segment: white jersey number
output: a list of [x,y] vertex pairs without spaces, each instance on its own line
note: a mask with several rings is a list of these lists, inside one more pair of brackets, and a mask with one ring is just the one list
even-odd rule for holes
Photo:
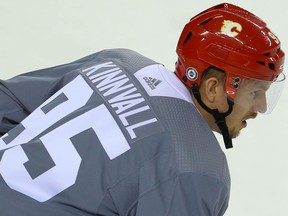
[[[6,144],[2,139],[9,138],[9,131],[0,141],[0,150],[5,150],[1,159],[0,166],[0,172],[7,185],[11,188],[41,202],[48,200],[73,185],[76,181],[81,162],[81,158],[74,146],[70,138],[88,129],[93,128],[109,158],[113,159],[130,149],[129,145],[117,124],[104,104],[94,108],[57,127],[53,130],[39,138],[55,165],[55,166],[33,179],[24,165],[29,159],[22,147],[48,128],[72,112],[84,106],[92,95],[93,91],[80,75],[72,81],[39,107],[24,120],[21,123],[24,129]],[[65,96],[59,103],[55,103],[61,96]],[[100,125],[96,123],[105,119],[105,123]],[[106,131],[112,131],[107,137]],[[32,161],[32,163],[41,163],[41,161]],[[44,112],[44,107],[47,112]]]

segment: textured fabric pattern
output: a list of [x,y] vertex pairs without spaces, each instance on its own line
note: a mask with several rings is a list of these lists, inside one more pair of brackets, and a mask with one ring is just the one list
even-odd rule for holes
[[154,101],[157,105],[154,109],[158,109],[159,113],[162,113],[169,131],[171,134],[172,144],[175,151],[177,164],[178,166],[179,172],[193,172],[210,176],[215,178],[222,182],[230,189],[230,175],[228,169],[226,158],[219,145],[213,133],[207,124],[193,105],[183,101],[169,98],[155,98]]

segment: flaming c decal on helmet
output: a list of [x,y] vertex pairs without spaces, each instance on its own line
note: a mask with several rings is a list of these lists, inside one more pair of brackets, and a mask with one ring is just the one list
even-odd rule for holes
[[221,32],[227,35],[232,37],[236,37],[242,30],[242,28],[241,24],[240,24],[236,22],[234,22],[230,20],[225,20],[224,19],[223,24],[221,28]]

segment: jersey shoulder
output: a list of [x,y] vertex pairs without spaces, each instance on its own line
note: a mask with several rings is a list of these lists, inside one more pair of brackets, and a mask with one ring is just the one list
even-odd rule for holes
[[77,64],[82,63],[82,66],[87,67],[87,65],[95,64],[95,62],[98,63],[110,61],[112,62],[122,69],[127,72],[134,73],[144,67],[153,64],[158,64],[154,60],[150,59],[135,51],[129,49],[119,48],[117,49],[105,49],[101,51],[97,52],[73,62],[73,64]]

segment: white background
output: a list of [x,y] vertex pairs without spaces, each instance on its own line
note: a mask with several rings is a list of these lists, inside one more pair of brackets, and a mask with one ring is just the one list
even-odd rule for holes
[[[183,27],[190,18],[205,9],[221,2],[214,0],[204,0],[200,1],[190,0],[145,0],[139,1],[133,0],[33,0],[0,0],[0,66],[1,78],[5,79],[21,73],[69,62],[103,49],[121,47],[133,49],[150,58],[162,63],[173,72],[176,59],[175,48],[180,34]],[[288,216],[288,173],[287,169],[288,161],[287,131],[288,117],[288,85],[286,85],[284,92],[277,107],[271,115],[262,116],[248,122],[248,128],[244,129],[240,137],[234,141],[234,149],[225,151],[228,159],[232,177],[232,186],[230,204],[229,208],[225,216]],[[226,2],[234,3],[247,9],[265,20],[272,31],[280,38],[284,50],[288,53],[287,4],[285,0],[264,1],[260,0],[237,0]],[[219,140],[222,144],[222,139],[219,135]]]

